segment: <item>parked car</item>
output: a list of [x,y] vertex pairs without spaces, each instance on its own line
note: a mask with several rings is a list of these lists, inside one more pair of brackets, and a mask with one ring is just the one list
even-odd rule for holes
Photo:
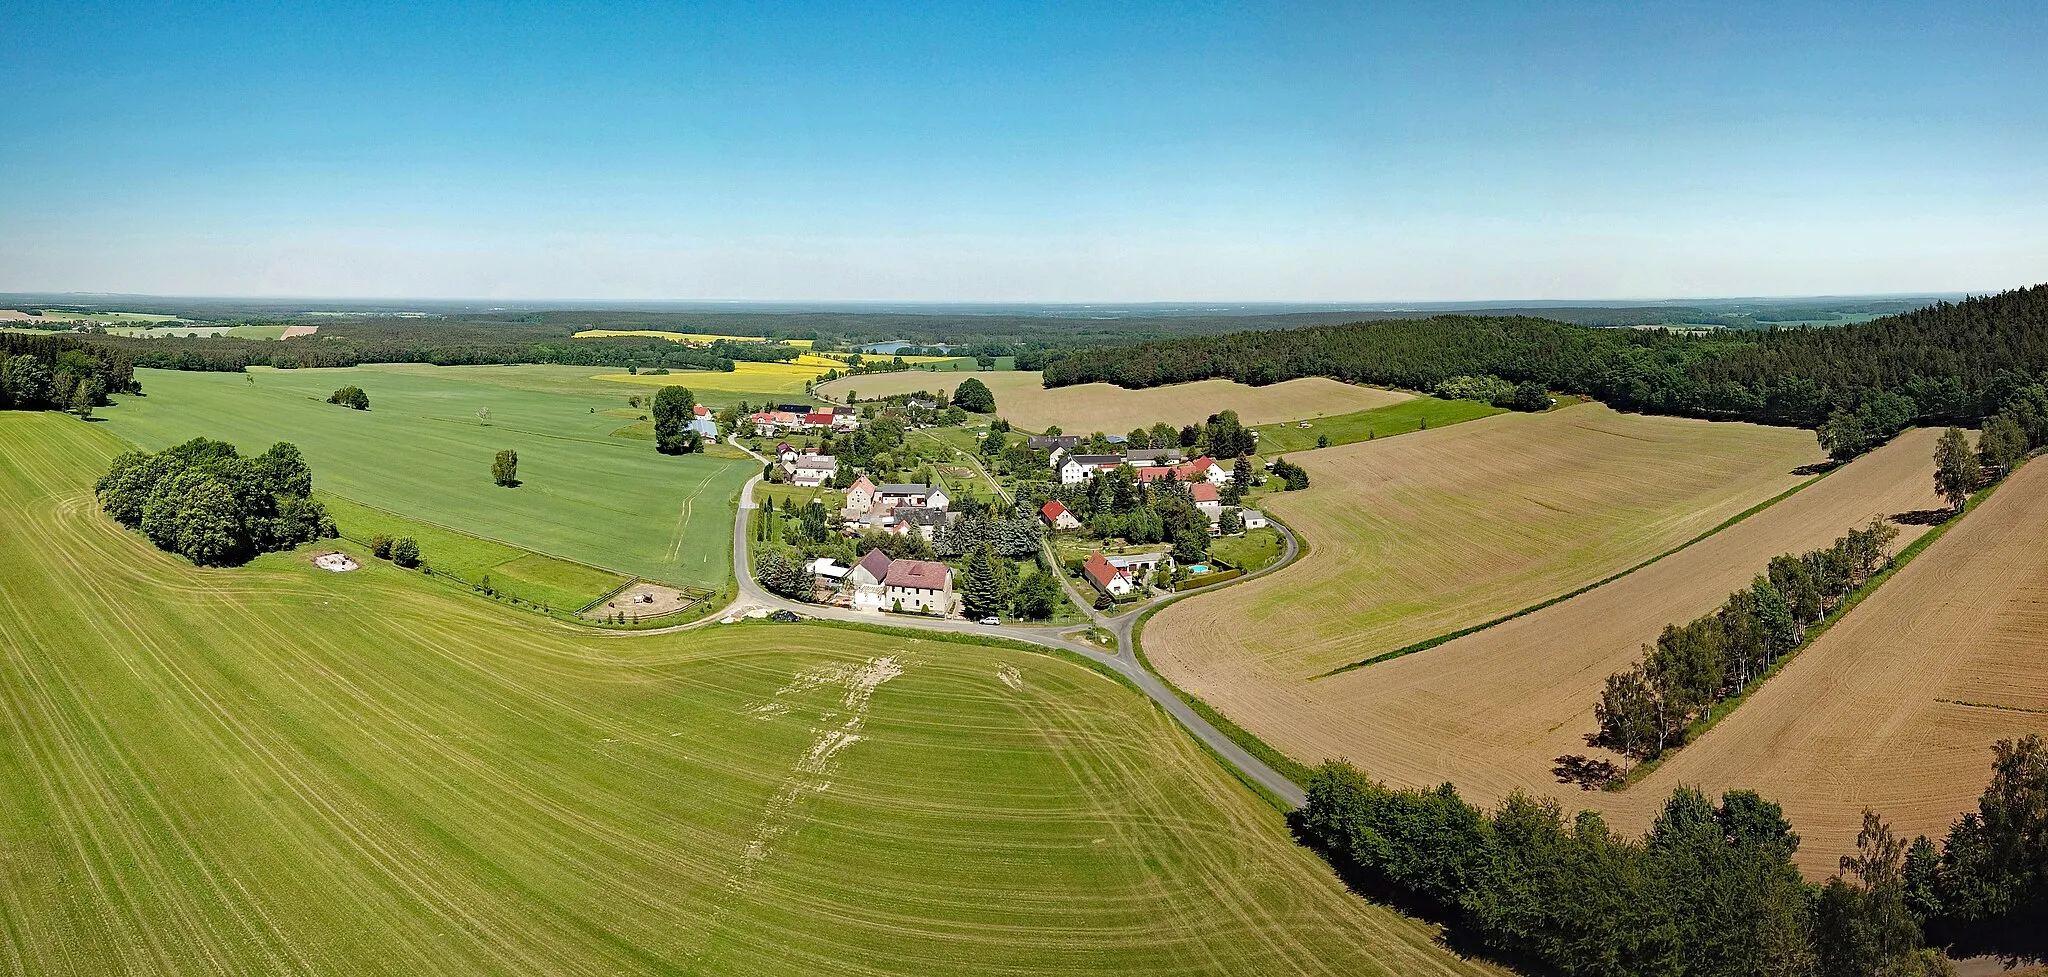
[[1000,625],[1000,620],[998,616],[986,616],[980,619],[979,623],[983,625]]

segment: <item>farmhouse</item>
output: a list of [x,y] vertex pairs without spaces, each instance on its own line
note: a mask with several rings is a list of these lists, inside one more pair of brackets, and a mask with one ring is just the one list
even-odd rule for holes
[[1084,567],[1087,577],[1098,589],[1112,596],[1127,596],[1135,587],[1132,575],[1128,570],[1113,566],[1100,551],[1091,554]]
[[942,562],[906,559],[890,561],[883,583],[888,608],[912,612],[946,614],[951,612],[953,602],[952,573],[951,567]]
[[1212,526],[1219,521],[1223,508],[1219,492],[1214,484],[1205,481],[1196,483],[1190,489],[1196,508],[1207,516]]
[[848,578],[854,589],[852,604],[855,609],[880,610],[887,608],[885,581],[892,561],[881,549],[868,551],[849,573]]
[[1231,480],[1233,472],[1222,467],[1211,457],[1204,456],[1174,468],[1177,479],[1184,482],[1208,481],[1213,484],[1221,484]]
[[915,531],[928,541],[934,537],[937,528],[947,525],[951,520],[950,512],[942,508],[899,508],[893,514],[896,521],[891,530],[901,536]]
[[1174,446],[1166,448],[1148,448],[1130,449],[1126,455],[1130,464],[1137,467],[1160,466],[1171,466],[1181,464],[1186,458],[1183,449]]
[[758,412],[748,417],[757,436],[765,437],[776,436],[784,431],[801,428],[801,415],[793,412],[779,410]]
[[1026,446],[1034,450],[1059,451],[1070,451],[1079,445],[1082,439],[1078,436],[1068,435],[1035,435],[1026,437]]
[[846,490],[845,503],[845,512],[857,515],[868,512],[872,506],[875,498],[876,487],[864,473],[856,479]]
[[1051,527],[1057,530],[1068,530],[1080,528],[1082,524],[1058,499],[1046,503],[1041,510],[1041,516]]
[[790,466],[790,474],[792,483],[800,486],[815,487],[823,484],[836,475],[837,469],[836,457],[828,455],[807,454],[796,458]]
[[836,415],[829,411],[815,411],[804,414],[802,425],[806,430],[828,429],[833,427]]
[[1163,564],[1170,568],[1172,564],[1170,554],[1163,552],[1146,552],[1117,555],[1105,555],[1106,561],[1112,566],[1129,572],[1135,580],[1139,573],[1154,572]]
[[1067,455],[1062,459],[1057,470],[1060,476],[1062,484],[1071,485],[1083,483],[1097,471],[1113,470],[1126,462],[1122,455]]
[[900,508],[933,508],[942,510],[949,508],[950,500],[942,488],[918,483],[883,484],[876,492],[873,508],[882,511],[893,511]]
[[718,431],[717,422],[708,408],[701,404],[693,406],[693,415],[688,425],[688,429],[696,432],[707,441],[715,441],[718,437]]
[[1265,528],[1269,525],[1269,520],[1261,511],[1250,509],[1239,509],[1239,515],[1243,528],[1247,530]]

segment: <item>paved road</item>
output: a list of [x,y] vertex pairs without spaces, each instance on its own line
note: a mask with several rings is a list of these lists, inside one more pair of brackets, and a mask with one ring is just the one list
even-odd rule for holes
[[[754,509],[753,491],[762,476],[757,475],[743,486],[733,532],[733,567],[739,595],[723,614],[666,631],[693,629],[751,609],[788,610],[808,617],[1006,638],[1071,652],[1108,666],[1126,678],[1240,773],[1296,807],[1306,802],[1303,789],[1231,740],[1181,700],[1162,680],[1143,665],[1136,654],[1134,626],[1147,611],[1190,595],[1159,599],[1111,618],[1095,611],[1087,601],[1076,600],[1093,622],[1117,635],[1117,651],[1112,653],[1086,641],[1066,637],[1060,628],[1013,625],[987,626],[964,620],[885,614],[790,601],[769,593],[753,581],[748,556],[748,510]],[[1281,559],[1242,580],[1271,572],[1292,561],[1299,551],[1292,533],[1274,523],[1286,543]],[[732,443],[765,465],[766,460],[732,439]],[[1059,574],[1072,595],[1072,584]]]

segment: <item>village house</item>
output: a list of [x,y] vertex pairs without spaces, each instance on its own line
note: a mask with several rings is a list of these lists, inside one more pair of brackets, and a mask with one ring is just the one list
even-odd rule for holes
[[1243,528],[1247,530],[1265,528],[1269,525],[1269,521],[1263,513],[1257,510],[1249,509],[1239,509],[1239,515]]
[[828,410],[807,412],[802,418],[802,425],[805,430],[812,430],[831,429],[834,425],[835,414]]
[[1231,471],[1222,467],[1210,456],[1203,456],[1174,468],[1178,481],[1189,482],[1206,481],[1213,484],[1220,484],[1230,481],[1233,477]]
[[946,563],[932,561],[904,559],[890,561],[883,582],[885,593],[885,609],[912,612],[943,614],[951,613],[953,602],[952,569]]
[[943,510],[949,508],[950,500],[942,488],[918,483],[883,484],[875,493],[874,509],[892,512],[900,508],[930,508]]
[[1212,527],[1219,522],[1223,507],[1218,489],[1214,484],[1205,481],[1193,484],[1190,489],[1196,508],[1206,516]]
[[1114,566],[1098,550],[1089,557],[1084,566],[1085,574],[1098,589],[1114,597],[1129,595],[1135,588],[1135,583],[1131,573],[1127,570]]
[[1128,572],[1134,580],[1141,574],[1157,572],[1161,565],[1171,569],[1173,562],[1169,553],[1163,552],[1145,552],[1119,555],[1106,555],[1105,559],[1114,567]]
[[882,610],[887,608],[885,581],[892,561],[881,549],[870,551],[860,559],[847,576],[853,587],[852,605],[855,609]]
[[706,441],[716,441],[718,437],[718,429],[717,422],[709,409],[700,403],[693,407],[693,415],[688,425],[689,429],[695,431]]
[[748,417],[757,436],[766,437],[776,436],[786,431],[801,428],[801,415],[794,412],[777,410],[758,412]]
[[817,487],[832,479],[837,473],[837,462],[835,457],[828,455],[807,454],[796,458],[790,468],[790,476],[793,484],[806,487]]
[[863,473],[846,489],[845,504],[845,511],[856,515],[867,513],[873,504],[877,487]]
[[1079,445],[1082,439],[1078,436],[1070,435],[1033,435],[1026,438],[1026,447],[1036,450],[1057,451],[1070,451]]
[[914,531],[928,541],[932,540],[938,528],[949,524],[951,520],[951,514],[943,508],[898,508],[893,514],[895,521],[892,531],[902,536]]
[[1066,530],[1079,529],[1083,524],[1057,499],[1046,503],[1041,509],[1041,516],[1054,530]]
[[1112,470],[1124,464],[1125,458],[1120,455],[1066,455],[1057,468],[1062,484],[1069,485],[1080,484],[1087,481],[1095,472]]
[[1171,466],[1181,464],[1185,459],[1185,453],[1183,449],[1176,447],[1152,448],[1130,449],[1126,456],[1130,464],[1136,467]]

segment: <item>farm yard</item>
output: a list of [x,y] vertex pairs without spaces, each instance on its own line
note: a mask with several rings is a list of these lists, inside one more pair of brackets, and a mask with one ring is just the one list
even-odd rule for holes
[[[1717,726],[1622,795],[1598,795],[1619,825],[1647,825],[1654,799],[1682,782],[1715,791],[1734,786],[1750,787],[1781,803],[1804,837],[1799,860],[1810,876],[1832,869],[1834,856],[1852,850],[1865,806],[1882,812],[1904,838],[1921,832],[1937,838],[1965,811],[1971,811],[1990,774],[1990,747],[1995,740],[2048,731],[2048,545],[2048,465],[2037,460],[2020,469],[1986,500],[1814,643]],[[1923,482],[1933,437],[1923,435],[1910,449]]]
[[[1817,547],[1877,516],[1936,506],[1926,464],[1937,431],[1915,431],[1736,524],[1614,581],[1541,610],[1416,653],[1325,677],[1286,672],[1263,661],[1222,659],[1190,679],[1210,702],[1287,754],[1308,762],[1344,755],[1392,783],[1422,787],[1452,779],[1469,798],[1486,805],[1518,788],[1538,793],[1568,793],[1567,805],[1628,809],[1662,799],[1677,782],[1658,776],[1621,794],[1585,794],[1557,784],[1550,771],[1559,755],[1587,752],[1581,734],[1596,728],[1593,709],[1607,674],[1626,667],[1664,626],[1704,614],[1762,570],[1773,555]],[[1678,755],[1712,750],[1719,729]],[[1900,548],[1927,528],[1901,525]],[[1817,849],[1825,861],[1842,851]],[[1981,777],[1985,765],[1977,763],[1968,772]],[[1808,651],[1791,668],[1806,668]]]
[[[466,376],[536,375],[533,368],[354,369],[253,370],[248,374],[138,371],[149,396],[125,399],[100,413],[107,431],[152,451],[202,435],[231,441],[252,454],[281,439],[297,443],[319,475],[320,489],[379,509],[533,551],[677,585],[720,590],[731,580],[729,541],[738,488],[757,469],[749,462],[700,455],[661,456],[647,442],[609,436],[630,420],[601,412],[623,406],[623,396],[554,394],[459,379]],[[495,451],[509,448],[519,453],[521,487],[507,490],[493,486],[488,472]],[[372,399],[371,411],[355,411],[324,403],[328,394],[341,385],[361,385]]]
[[0,916],[10,922],[0,958],[22,973],[1019,973],[1483,974],[1435,944],[1435,930],[1351,895],[1276,817],[1152,705],[1089,669],[1031,653],[809,625],[741,625],[630,639],[577,633],[438,586],[354,550],[363,569],[338,575],[313,568],[307,550],[269,554],[237,570],[195,570],[99,513],[90,484],[122,445],[102,426],[50,414],[0,413],[0,564],[10,569],[0,628],[10,638],[0,696],[16,744],[0,769],[0,822],[9,826]]
[[1253,425],[1381,407],[1411,399],[1413,395],[1319,378],[1299,379],[1257,388],[1225,380],[1209,380],[1133,391],[1101,382],[1046,390],[1036,371],[985,371],[939,375],[913,370],[842,378],[819,385],[814,392],[827,399],[842,400],[850,390],[864,400],[923,390],[949,390],[970,376],[988,385],[996,400],[997,415],[1026,430],[1037,432],[1057,425],[1070,434],[1100,430],[1119,434],[1134,424],[1164,421],[1177,425],[1196,423],[1223,410],[1237,410],[1242,424]]

